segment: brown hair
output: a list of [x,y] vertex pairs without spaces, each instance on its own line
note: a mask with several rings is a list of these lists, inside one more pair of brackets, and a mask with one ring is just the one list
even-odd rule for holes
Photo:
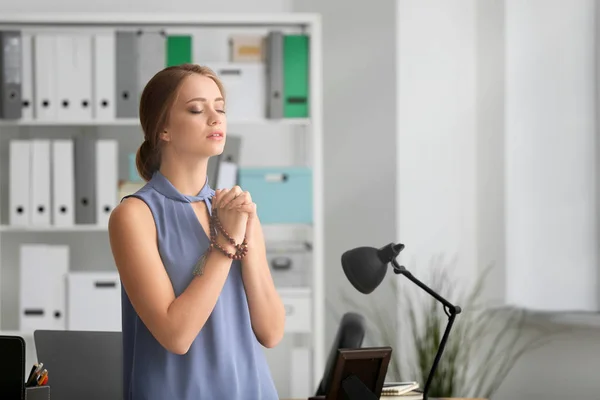
[[136,165],[139,175],[148,182],[154,173],[160,168],[161,158],[161,141],[160,136],[168,120],[169,111],[175,101],[179,87],[185,78],[195,73],[206,76],[214,80],[225,98],[223,85],[217,76],[210,68],[194,64],[182,64],[180,65],[167,67],[153,76],[146,85],[141,95],[139,109],[140,122],[144,135],[144,140],[136,153]]

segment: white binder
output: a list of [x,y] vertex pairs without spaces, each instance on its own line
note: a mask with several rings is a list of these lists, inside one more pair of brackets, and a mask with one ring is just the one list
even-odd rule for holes
[[49,329],[60,330],[65,329],[65,281],[69,265],[69,247],[61,245],[25,244],[20,247],[20,263],[19,273],[20,277],[19,328],[21,332],[30,333],[37,329]]
[[9,224],[15,226],[26,226],[30,224],[31,212],[30,206],[31,190],[30,180],[31,174],[31,144],[29,140],[13,139],[9,145]]
[[75,198],[74,187],[74,147],[73,140],[70,139],[52,140],[52,153],[51,157],[52,161],[52,203],[52,223],[56,226],[70,226],[74,225],[74,202]]
[[57,49],[55,36],[48,33],[39,33],[34,36],[34,50],[33,55],[34,77],[34,119],[48,121],[56,120],[58,108],[57,85],[57,68],[56,57]]
[[92,74],[93,70],[92,63],[92,37],[88,34],[76,34],[73,39],[74,43],[74,53],[75,75],[77,84],[75,92],[76,96],[76,102],[74,110],[76,115],[75,119],[86,121],[92,119],[93,112],[92,107]]
[[40,226],[49,226],[51,223],[51,206],[50,202],[51,198],[51,174],[50,170],[51,166],[50,157],[50,139],[32,139],[31,144],[31,168],[29,181],[31,189],[30,205],[31,213],[31,225]]
[[70,272],[67,277],[67,329],[72,330],[117,331],[121,331],[121,287],[118,272]]
[[74,47],[73,38],[64,34],[55,37],[56,43],[56,90],[58,102],[57,119],[63,121],[75,118],[73,110],[75,101],[76,81],[74,59]]
[[239,122],[253,121],[265,119],[266,115],[266,96],[265,98],[266,73],[264,63],[213,63],[209,65],[221,79],[226,89],[226,108],[228,121]]
[[91,35],[75,33],[73,34],[63,34],[56,36],[56,61],[58,105],[57,118],[62,121],[67,120],[85,121],[91,119],[92,115],[91,95],[92,89],[92,70]]
[[93,115],[95,119],[105,121],[110,121],[115,119],[116,74],[115,69],[115,37],[114,33],[96,33],[93,38],[93,56],[92,60],[93,80]]
[[97,224],[105,227],[108,223],[109,217],[117,202],[118,180],[118,141],[111,139],[97,139],[96,144],[96,207]]
[[33,119],[34,100],[33,85],[33,36],[23,31],[21,37],[22,39],[22,50],[21,54],[22,76],[21,88],[22,92],[21,94],[22,98],[22,120],[29,121]]

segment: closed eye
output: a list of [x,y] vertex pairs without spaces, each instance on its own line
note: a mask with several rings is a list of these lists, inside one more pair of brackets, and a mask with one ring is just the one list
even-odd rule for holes
[[[190,113],[195,114],[199,114],[203,113],[203,110],[190,110]],[[218,112],[224,114],[226,114],[226,111],[224,110],[215,110]]]

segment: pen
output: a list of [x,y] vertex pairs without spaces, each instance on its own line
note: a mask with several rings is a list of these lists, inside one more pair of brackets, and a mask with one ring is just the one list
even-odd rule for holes
[[39,375],[39,374],[43,367],[43,363],[40,362],[39,364],[36,364],[36,368],[33,371],[28,380],[26,384],[26,386],[30,386],[36,383],[37,383],[37,379]]
[[36,363],[34,363],[31,369],[27,379],[26,378],[26,383],[30,382],[34,373],[37,368],[38,364]]
[[36,382],[37,386],[39,386],[43,385],[43,382],[47,377],[48,372],[45,368],[38,377]]

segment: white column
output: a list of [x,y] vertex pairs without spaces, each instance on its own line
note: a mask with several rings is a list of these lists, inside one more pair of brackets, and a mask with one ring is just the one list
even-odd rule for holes
[[599,245],[596,230],[595,104],[595,54],[596,38],[593,0],[566,1],[560,0],[506,0],[506,123],[505,146],[506,256],[506,296],[509,304],[542,311],[592,311],[598,309],[597,292],[597,275],[598,267],[596,251]]
[[431,285],[432,258],[443,257],[449,265],[451,259],[456,259],[456,269],[448,272],[464,286],[456,290],[465,290],[471,278],[477,270],[476,207],[476,25],[476,4],[474,0],[455,2],[440,0],[398,0],[397,5],[397,229],[398,240],[407,246],[399,258],[418,278]]

